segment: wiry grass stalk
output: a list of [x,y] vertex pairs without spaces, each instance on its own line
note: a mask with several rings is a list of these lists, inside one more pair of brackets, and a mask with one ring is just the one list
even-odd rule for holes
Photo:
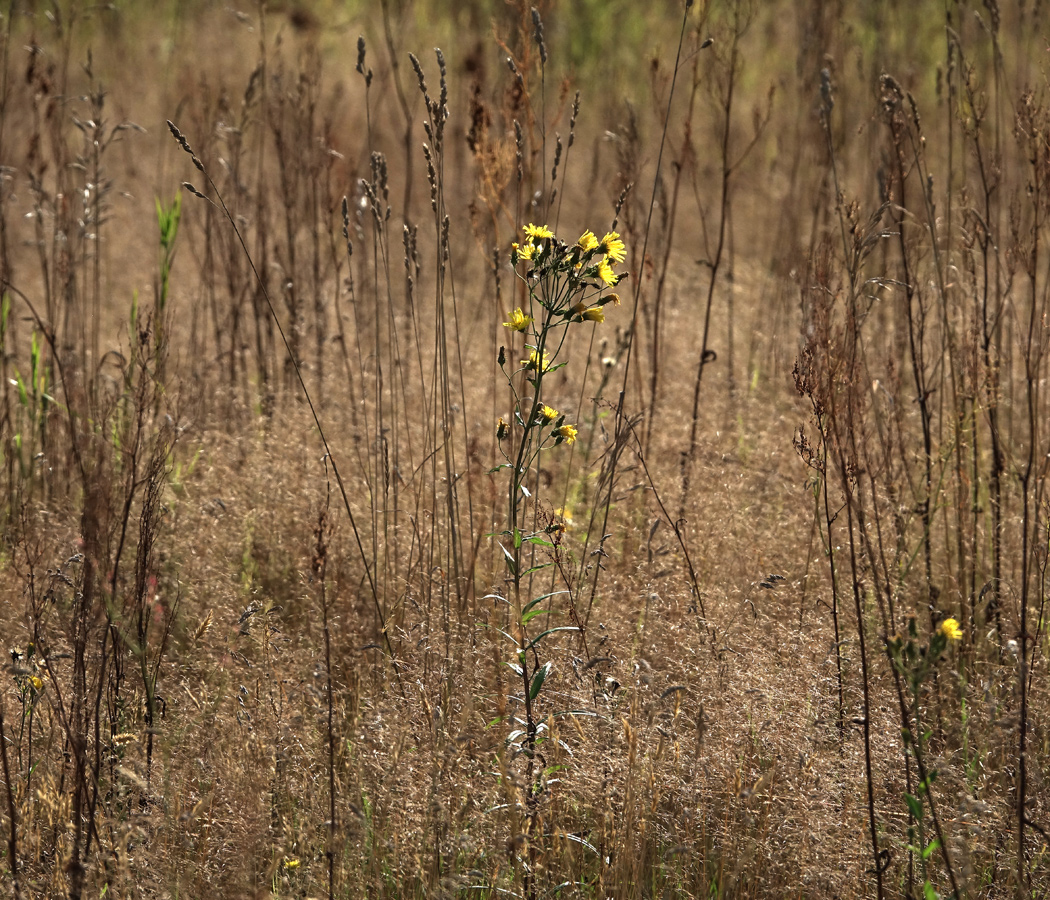
[[[403,687],[395,653],[386,626],[385,615],[380,603],[372,564],[364,552],[364,548],[342,479],[298,364],[293,357],[292,364],[325,450],[325,458],[332,464],[332,471],[335,476],[362,561],[370,589],[384,643],[387,648],[399,688],[403,692]],[[191,159],[215,194],[230,225],[241,244],[247,259],[258,281],[278,332],[287,351],[291,355],[291,349],[263,282],[259,276],[236,222],[227,208],[217,187],[201,162],[194,154],[186,139],[170,119],[167,124],[174,138]],[[184,187],[200,199],[209,202],[208,198],[190,184],[184,182]]]

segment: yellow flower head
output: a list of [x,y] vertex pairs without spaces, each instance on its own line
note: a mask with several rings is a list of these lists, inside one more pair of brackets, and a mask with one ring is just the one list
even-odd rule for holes
[[577,245],[582,251],[587,252],[592,250],[598,247],[598,242],[594,234],[589,230],[584,232],[578,240]]
[[548,239],[554,237],[554,233],[548,229],[545,225],[537,226],[531,223],[524,227],[524,234],[531,239]]
[[521,332],[525,332],[532,321],[531,317],[524,314],[520,307],[514,310],[509,316],[509,320],[502,324],[513,331]]
[[35,676],[30,676],[29,681],[33,688],[38,692],[42,689],[43,685],[43,681],[40,677],[33,675]]
[[625,259],[625,245],[616,232],[610,232],[605,234],[601,242],[602,250],[614,261],[618,263],[623,263]]
[[516,243],[512,244],[512,257],[515,262],[523,260],[528,261],[534,258],[536,250],[535,245],[530,242],[521,247]]
[[503,417],[499,417],[496,429],[496,436],[498,441],[505,439],[509,431],[507,423]]
[[293,870],[297,869],[300,865],[300,860],[296,858],[292,858],[284,861],[283,866],[286,870]]
[[600,302],[603,306],[611,302],[618,306],[622,303],[618,294],[614,292],[610,292],[601,298]]
[[539,353],[535,350],[531,350],[528,359],[522,360],[521,365],[526,370],[546,371],[550,366],[548,353],[544,350],[541,361]]
[[598,274],[600,278],[605,285],[613,286],[617,284],[619,279],[612,270],[607,257],[602,259],[599,265]]
[[597,323],[603,323],[605,320],[605,315],[601,306],[594,306],[585,310],[582,314],[582,319],[593,321]]
[[558,442],[564,442],[572,445],[576,440],[578,431],[575,426],[566,424],[554,430],[553,434],[557,438]]
[[559,411],[545,404],[541,406],[538,414],[540,419],[544,423],[554,422],[560,415]]
[[939,629],[942,634],[950,641],[959,641],[962,637],[962,631],[956,618],[946,618],[941,623]]

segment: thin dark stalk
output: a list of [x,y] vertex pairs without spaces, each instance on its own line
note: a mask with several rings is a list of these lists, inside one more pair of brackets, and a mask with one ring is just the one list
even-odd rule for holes
[[[641,253],[636,265],[632,306],[632,317],[625,357],[623,379],[617,402],[615,418],[614,450],[608,459],[608,473],[604,466],[602,475],[606,485],[606,494],[601,504],[604,508],[600,534],[607,534],[613,489],[615,484],[619,455],[618,448],[624,447],[628,423],[624,412],[625,400],[633,353],[633,346],[637,330],[642,278],[655,207],[664,150],[670,122],[670,112],[676,83],[682,59],[682,52],[692,0],[687,0],[684,7],[677,51],[664,119]],[[602,566],[595,565],[591,584],[586,623],[597,591],[597,585]],[[586,565],[588,547],[585,540],[581,565]],[[710,46],[712,41],[708,39],[701,44],[700,50]]]
[[[190,156],[195,166],[203,175],[216,196],[225,216],[239,241],[258,284],[287,353],[292,357],[292,365],[318,431],[325,453],[325,457],[330,461],[351,526],[358,551],[363,563],[383,639],[390,657],[400,693],[405,696],[400,670],[386,625],[386,617],[380,602],[374,574],[364,550],[363,542],[351,508],[345,486],[332,453],[318,414],[307,387],[298,363],[292,355],[291,348],[265,285],[248,250],[236,221],[227,208],[221,193],[210,175],[192,151],[184,136],[172,122],[168,121],[168,127],[179,144]],[[202,199],[208,199],[188,183],[186,188]]]
[[[873,856],[873,868],[876,881],[877,898],[884,898],[882,857],[880,853],[875,812],[874,779],[871,748],[871,705],[869,666],[866,639],[859,564],[857,557],[853,518],[852,505],[847,503],[847,523],[852,581],[861,664],[863,699],[863,725],[868,823]],[[843,471],[843,481],[848,482],[848,475]]]
[[755,146],[766,122],[759,120],[753,139],[734,161],[730,159],[731,130],[737,78],[740,73],[740,41],[750,26],[752,13],[743,9],[741,3],[734,3],[732,15],[732,38],[729,50],[725,87],[721,100],[721,119],[722,129],[720,151],[721,172],[718,235],[714,255],[707,260],[709,275],[704,311],[704,320],[692,400],[689,445],[680,458],[681,492],[679,518],[683,518],[691,480],[691,472],[698,445],[700,400],[704,368],[715,361],[717,354],[709,347],[712,310],[725,250],[730,222],[730,184],[735,171]]
[[828,489],[828,464],[827,435],[822,432],[821,447],[823,469],[821,479],[823,506],[827,540],[827,547],[832,593],[832,613],[835,647],[838,710],[837,721],[840,740],[840,747],[844,747],[845,727],[845,706],[842,663],[842,640],[839,621],[840,599],[839,580],[836,569],[836,550],[831,529],[836,517],[831,513]]
[[327,591],[328,512],[330,505],[330,486],[329,482],[324,507],[319,516],[316,532],[317,537],[315,555],[313,563],[314,573],[319,583],[324,643],[326,712],[327,716],[327,743],[328,791],[329,795],[328,844],[326,851],[328,875],[328,892],[329,900],[334,896],[336,812],[335,743],[334,716],[334,692],[333,688],[330,620],[330,604]]
[[7,739],[4,718],[4,699],[0,695],[0,761],[2,761],[9,822],[8,847],[8,857],[12,880],[12,884],[15,900],[21,900],[21,887],[18,869],[17,818],[7,751]]

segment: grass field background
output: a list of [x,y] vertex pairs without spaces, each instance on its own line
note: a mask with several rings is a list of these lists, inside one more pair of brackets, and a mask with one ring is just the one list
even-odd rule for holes
[[1050,706],[1047,615],[1050,551],[1050,30],[1042,3],[654,2],[435,3],[8,3],[0,16],[0,627],[7,663],[0,678],[0,890],[19,897],[1050,897]]

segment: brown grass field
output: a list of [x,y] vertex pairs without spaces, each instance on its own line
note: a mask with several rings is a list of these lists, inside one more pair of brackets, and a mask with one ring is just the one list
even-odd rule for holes
[[5,897],[134,898],[1050,898],[1050,13],[1043,2],[782,0],[628,3],[623,0],[280,2],[6,0],[0,13],[0,583],[0,891]]

